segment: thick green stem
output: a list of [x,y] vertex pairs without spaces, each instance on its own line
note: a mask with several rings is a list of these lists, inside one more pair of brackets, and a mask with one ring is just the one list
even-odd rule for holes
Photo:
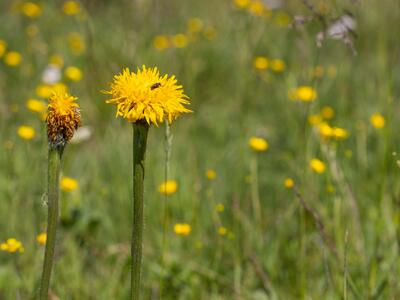
[[59,181],[61,165],[61,161],[62,149],[50,148],[48,158],[48,202],[47,200],[48,210],[47,236],[44,259],[40,291],[40,300],[47,300],[54,257],[54,253],[56,240],[56,235],[59,211],[59,206],[58,206],[60,190],[59,189]]
[[150,125],[142,122],[133,124],[133,225],[132,236],[131,253],[132,257],[131,276],[131,300],[139,300],[140,294],[141,262],[142,264],[142,245],[143,223],[143,185],[145,169],[145,156],[148,130]]

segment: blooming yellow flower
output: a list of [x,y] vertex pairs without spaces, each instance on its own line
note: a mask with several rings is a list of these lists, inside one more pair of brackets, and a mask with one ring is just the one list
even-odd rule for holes
[[71,48],[72,53],[76,55],[80,55],[85,52],[86,47],[85,44],[84,40],[81,34],[76,32],[73,32],[68,35],[68,43],[70,50]]
[[291,98],[293,100],[299,100],[305,102],[309,102],[313,101],[317,98],[317,94],[316,90],[309,86],[301,86],[297,88],[289,91],[289,98]]
[[21,63],[22,59],[22,55],[19,52],[15,51],[11,51],[5,54],[7,55],[4,56],[4,60],[6,64],[12,67],[16,67],[17,66]]
[[168,77],[168,75],[160,76],[159,72],[157,68],[147,68],[144,66],[135,73],[131,72],[127,67],[121,74],[114,76],[114,80],[111,84],[111,90],[104,93],[110,94],[112,98],[106,102],[117,105],[117,115],[127,119],[130,122],[146,121],[148,124],[162,122],[166,119],[170,124],[183,113],[192,112],[183,105],[190,103],[188,97],[184,94],[183,87],[177,84],[176,76]]
[[80,13],[81,9],[81,8],[80,4],[76,1],[66,1],[63,6],[63,12],[67,15],[75,15]]
[[190,225],[186,223],[180,224],[179,223],[174,225],[174,232],[178,235],[185,236],[189,235],[191,231],[191,227]]
[[234,0],[234,4],[239,8],[243,9],[248,7],[250,4],[250,0]]
[[268,142],[265,139],[257,137],[251,137],[249,140],[249,145],[251,149],[257,152],[262,152],[267,150],[269,146]]
[[289,178],[285,178],[284,183],[285,188],[290,189],[294,187],[294,183],[295,184],[293,179],[288,177]]
[[172,37],[172,43],[174,47],[178,48],[182,48],[186,47],[188,43],[188,39],[186,35],[181,33],[179,34],[177,34]]
[[273,59],[272,61],[271,59],[270,66],[271,70],[277,73],[283,72],[285,69],[286,65],[284,61],[280,59]]
[[80,81],[82,78],[82,71],[78,68],[74,66],[71,66],[65,69],[65,75],[69,80],[74,81]]
[[320,124],[319,125],[319,131],[320,135],[324,138],[329,138],[333,136],[333,128],[328,124],[324,122]]
[[322,117],[318,114],[314,114],[309,116],[308,115],[308,120],[309,124],[314,125],[318,125],[322,123]]
[[5,243],[1,243],[0,245],[0,249],[3,251],[9,252],[10,253],[14,253],[18,251],[18,252],[22,253],[24,252],[24,248],[21,242],[14,238],[9,238]]
[[343,128],[337,127],[333,127],[333,131],[332,134],[334,138],[340,140],[338,139],[343,139],[347,138],[349,134],[347,130]]
[[42,10],[41,6],[33,2],[24,2],[21,7],[21,10],[24,15],[31,18],[35,18],[42,14]]
[[26,107],[31,111],[37,113],[44,113],[47,109],[47,104],[39,100],[33,99],[28,99],[26,103]]
[[167,36],[163,35],[158,35],[154,37],[153,41],[154,47],[158,50],[164,50],[168,48],[169,48],[170,44],[169,39]]
[[49,142],[52,147],[63,147],[73,137],[75,130],[81,125],[81,117],[78,104],[74,101],[78,99],[70,95],[61,88],[55,88],[49,99],[48,112],[46,119],[47,125],[47,133]]
[[315,158],[310,161],[310,166],[313,171],[319,174],[321,174],[325,172],[326,167],[324,163],[320,160],[316,158]]
[[370,117],[370,121],[373,127],[379,129],[383,128],[385,125],[385,118],[379,113],[375,113]]
[[221,226],[221,227],[218,228],[218,234],[222,236],[223,236],[227,234],[227,229],[226,228]]
[[60,185],[61,189],[66,192],[71,192],[77,189],[78,189],[78,184],[77,180],[74,179],[70,177],[63,177],[61,180]]
[[196,33],[200,32],[203,28],[203,21],[201,19],[197,18],[190,18],[187,24],[188,31],[191,33]]
[[158,191],[163,194],[168,195],[174,194],[177,190],[178,189],[178,185],[176,181],[174,180],[168,180],[159,185]]
[[43,246],[44,245],[46,244],[47,238],[47,234],[45,233],[39,233],[41,234],[37,235],[36,239],[39,244]]
[[206,175],[207,179],[212,180],[214,180],[215,179],[217,175],[215,171],[211,169],[210,169],[206,171]]
[[224,211],[225,209],[224,205],[222,203],[218,203],[215,207],[215,210],[220,213]]
[[54,54],[49,57],[49,64],[51,64],[60,67],[58,68],[62,68],[64,64],[64,60],[62,56],[57,54]]
[[36,133],[34,128],[29,126],[24,125],[19,127],[17,132],[19,136],[23,139],[27,140],[31,140],[35,135]]
[[216,31],[215,27],[211,26],[207,26],[204,30],[203,33],[206,39],[210,40],[214,40],[217,36],[217,29]]
[[269,62],[267,58],[262,56],[259,56],[255,58],[253,62],[253,67],[257,70],[262,71],[267,69],[269,65]]
[[0,59],[3,56],[6,51],[7,47],[7,43],[3,40],[0,39]]
[[51,96],[52,92],[52,87],[49,85],[41,84],[37,86],[35,91],[37,96],[43,98],[49,98]]
[[324,106],[321,110],[321,114],[324,119],[328,119],[328,120],[333,118],[335,113],[334,114],[334,109],[332,107],[328,106]]
[[257,0],[253,0],[250,4],[248,8],[251,13],[257,16],[266,16],[270,15],[270,11],[269,10],[261,1]]

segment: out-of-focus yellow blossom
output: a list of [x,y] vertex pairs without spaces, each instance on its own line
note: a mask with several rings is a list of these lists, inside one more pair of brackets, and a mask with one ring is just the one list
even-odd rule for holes
[[3,40],[0,39],[0,59],[3,56],[6,51],[7,47],[7,43]]
[[44,113],[47,109],[47,104],[42,101],[34,99],[28,99],[26,103],[26,107],[31,111],[37,113]]
[[320,124],[319,125],[319,132],[321,136],[325,138],[329,138],[332,137],[333,133],[333,131],[332,127],[328,124],[324,122]]
[[182,224],[179,223],[174,225],[174,232],[178,235],[185,236],[189,235],[191,231],[191,227],[190,225],[186,223],[182,223]]
[[250,4],[248,8],[249,11],[256,16],[269,16],[271,15],[271,11],[266,7],[262,1],[257,0],[253,0]]
[[222,236],[223,236],[227,234],[227,229],[226,228],[221,226],[221,227],[218,228],[218,234]]
[[36,88],[36,92],[37,96],[44,98],[49,98],[51,96],[52,92],[52,87],[48,85],[40,84],[42,85],[37,86]]
[[61,93],[66,93],[68,92],[68,88],[64,83],[60,82],[59,82],[55,84],[54,84],[51,86],[50,87],[52,91],[53,94],[53,91],[59,91]]
[[275,16],[275,24],[282,27],[288,27],[291,23],[291,18],[287,13],[283,12],[278,12]]
[[211,169],[210,169],[206,171],[206,175],[207,179],[212,180],[214,180],[215,179],[217,175],[215,171]]
[[61,189],[66,192],[71,192],[77,189],[78,189],[78,184],[77,180],[74,179],[70,177],[63,177],[61,180],[60,185]]
[[86,48],[85,43],[83,38],[80,33],[75,32],[73,32],[68,35],[68,44],[73,54],[78,55],[83,54]]
[[69,80],[74,81],[80,81],[82,78],[82,71],[78,68],[74,66],[71,66],[65,69],[65,75]]
[[177,189],[178,189],[178,185],[176,181],[174,180],[168,180],[159,185],[158,191],[163,194],[167,195],[171,195],[175,193],[176,193]]
[[7,53],[6,54],[4,57],[4,62],[8,65],[12,67],[15,67],[19,65],[22,61],[22,56],[19,52],[15,51],[11,51]]
[[57,54],[53,54],[55,55],[50,56],[49,60],[49,64],[55,65],[59,67],[60,68],[62,68],[64,64],[64,60],[62,56]]
[[329,106],[324,106],[321,110],[321,114],[323,118],[328,120],[333,118],[335,113],[333,108]]
[[234,0],[235,7],[236,5],[237,7],[242,9],[247,8],[250,4],[250,0]]
[[316,66],[312,71],[313,78],[314,77],[320,78],[323,77],[324,73],[324,69],[323,66],[317,65],[319,66]]
[[294,187],[294,183],[295,184],[293,179],[291,178],[285,178],[284,183],[284,187],[288,189],[290,189]]
[[222,203],[218,203],[215,207],[215,210],[220,213],[224,211],[225,209],[224,205]]
[[211,40],[209,41],[215,40],[215,39],[217,36],[217,30],[212,26],[208,26],[204,29],[203,33],[206,39]]
[[187,24],[188,31],[191,33],[199,33],[203,29],[204,25],[202,20],[198,18],[190,18]]
[[253,61],[253,65],[254,69],[261,71],[266,70],[269,66],[269,62],[268,58],[267,58],[263,56],[257,56]]
[[36,239],[39,244],[43,246],[44,245],[46,244],[47,238],[47,234],[45,233],[39,233],[41,234],[37,235]]
[[374,113],[370,118],[370,122],[373,127],[379,129],[383,128],[385,125],[385,118],[379,113]]
[[317,93],[316,90],[309,86],[300,86],[299,88],[293,89],[289,91],[289,98],[292,100],[297,100],[305,102],[310,102],[314,101],[317,97]]
[[170,44],[169,39],[167,36],[163,35],[158,35],[154,37],[153,41],[154,47],[158,50],[163,50],[169,48]]
[[9,238],[5,243],[1,243],[0,245],[0,249],[3,251],[9,252],[10,253],[14,253],[18,251],[18,252],[22,253],[24,252],[24,248],[21,242],[14,238]]
[[316,158],[312,159],[311,158],[310,165],[311,169],[315,172],[319,174],[321,174],[325,172],[326,167],[324,163],[320,160]]
[[76,1],[66,1],[63,6],[63,12],[67,15],[75,15],[80,13],[81,9],[80,3],[79,3]]
[[320,135],[324,138],[334,138],[338,140],[347,138],[348,136],[348,131],[343,128],[337,127],[332,127],[328,124],[324,122],[320,124],[319,125],[319,131]]
[[174,47],[179,48],[183,48],[187,46],[188,44],[188,39],[186,35],[182,33],[178,34],[177,34],[172,37],[172,43]]
[[249,145],[251,149],[257,152],[262,152],[267,150],[269,146],[269,145],[266,139],[257,137],[251,137],[249,140]]
[[21,12],[26,16],[31,18],[35,18],[42,14],[42,9],[40,5],[33,2],[24,2],[21,6]]
[[26,35],[30,38],[32,38],[36,36],[39,32],[39,28],[35,25],[31,24],[32,25],[27,26],[25,30]]
[[313,114],[313,115],[308,116],[308,120],[309,124],[314,125],[318,125],[322,123],[322,119],[321,115],[317,114]]
[[331,79],[335,77],[336,77],[337,73],[337,70],[335,66],[334,65],[330,65],[327,67],[327,71],[326,72],[328,77]]
[[275,72],[280,73],[284,71],[286,66],[284,61],[280,59],[274,59],[270,61],[270,66],[271,70]]
[[340,140],[338,139],[343,139],[347,138],[349,134],[347,130],[343,128],[337,127],[333,127],[333,136],[334,138]]
[[19,127],[18,128],[17,132],[19,137],[23,138],[21,139],[29,140],[33,139],[36,133],[34,128],[30,126],[24,125]]

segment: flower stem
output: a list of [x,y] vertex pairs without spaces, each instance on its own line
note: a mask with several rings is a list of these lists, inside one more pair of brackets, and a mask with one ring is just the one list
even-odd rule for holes
[[47,300],[53,263],[56,239],[56,235],[59,211],[58,204],[60,191],[59,190],[59,181],[61,166],[62,149],[50,147],[48,157],[48,212],[47,235],[43,268],[40,290],[40,300]]
[[142,252],[143,215],[143,185],[145,169],[145,156],[148,130],[150,126],[146,123],[138,122],[133,124],[133,225],[132,236],[131,253],[132,257],[131,276],[131,300],[140,300],[140,280],[141,274]]

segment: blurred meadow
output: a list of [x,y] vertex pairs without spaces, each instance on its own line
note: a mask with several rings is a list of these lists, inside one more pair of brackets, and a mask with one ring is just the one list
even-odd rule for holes
[[130,124],[117,118],[104,93],[113,77],[125,67],[157,66],[162,73],[174,74],[191,100],[191,112],[170,126],[151,126],[146,159],[144,248],[142,290],[145,299],[400,299],[400,148],[399,120],[400,72],[400,3],[396,0],[379,1],[367,0],[280,0],[227,0],[215,1],[141,0],[23,1],[1,0],[0,8],[0,299],[34,299],[40,278],[46,231],[47,140],[44,120],[49,96],[53,87],[62,85],[79,98],[84,123],[64,152],[61,186],[61,216],[50,299],[128,299],[132,205],[132,133]]

